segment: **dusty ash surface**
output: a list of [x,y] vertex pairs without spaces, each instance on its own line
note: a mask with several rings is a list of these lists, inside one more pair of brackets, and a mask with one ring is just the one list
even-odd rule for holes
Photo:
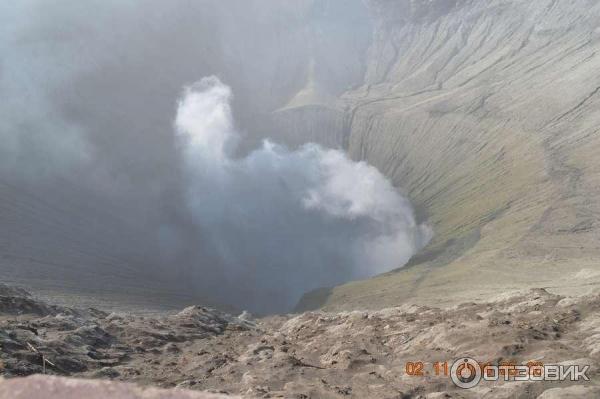
[[[47,373],[55,375],[118,380],[167,388],[175,387],[252,397],[326,398],[436,398],[440,397],[465,398],[537,398],[566,397],[567,393],[580,397],[593,397],[599,393],[597,365],[600,358],[600,295],[566,298],[539,289],[518,295],[505,295],[485,304],[466,303],[447,309],[423,306],[407,305],[375,311],[359,311],[334,313],[314,312],[249,320],[199,306],[189,307],[178,313],[149,316],[109,313],[92,309],[82,310],[50,305],[34,298],[25,291],[4,286],[0,291],[0,332],[2,371],[6,378],[41,373],[41,353],[55,365],[48,365]],[[452,360],[467,355],[486,362],[537,360],[547,364],[568,363],[592,365],[587,387],[568,387],[573,383],[482,383],[475,389],[467,391],[455,388],[448,377],[434,376],[432,363]],[[405,375],[406,361],[423,361],[430,375],[419,377]],[[27,345],[32,345],[39,353],[33,352]]]

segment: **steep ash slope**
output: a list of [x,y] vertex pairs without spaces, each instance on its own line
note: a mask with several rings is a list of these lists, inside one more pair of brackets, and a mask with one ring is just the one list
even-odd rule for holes
[[598,73],[600,42],[600,2],[583,0],[569,2],[505,0],[479,1],[401,1],[369,0],[376,24],[364,86],[342,95],[341,102],[348,112],[348,150],[355,159],[364,159],[379,168],[404,189],[437,232],[429,248],[403,269],[380,277],[335,288],[324,300],[322,292],[305,298],[304,304],[324,303],[326,309],[378,308],[407,301],[439,304],[479,298],[495,292],[540,285],[561,292],[587,292],[597,288],[600,281],[598,219],[600,210],[598,153],[600,149],[600,77]]

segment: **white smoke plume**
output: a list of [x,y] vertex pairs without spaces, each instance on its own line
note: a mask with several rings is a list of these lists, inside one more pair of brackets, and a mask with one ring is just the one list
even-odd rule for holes
[[187,201],[194,220],[203,233],[202,250],[212,252],[209,256],[216,261],[206,273],[212,282],[204,285],[210,294],[237,306],[260,312],[288,311],[306,291],[370,276],[400,267],[430,239],[431,233],[427,226],[417,224],[410,204],[377,169],[363,162],[354,162],[339,150],[325,149],[315,144],[307,144],[295,152],[266,140],[261,147],[239,159],[234,155],[240,135],[234,126],[230,104],[232,91],[215,77],[208,77],[186,89],[178,105],[175,126],[181,148],[188,184]]

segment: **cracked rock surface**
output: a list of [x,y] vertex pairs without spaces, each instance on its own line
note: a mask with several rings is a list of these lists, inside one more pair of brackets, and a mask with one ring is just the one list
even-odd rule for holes
[[[47,359],[46,372],[54,375],[115,380],[165,388],[177,388],[248,397],[329,398],[434,398],[441,397],[474,398],[521,397],[525,398],[586,397],[597,389],[600,354],[600,295],[580,297],[562,297],[540,289],[518,294],[501,296],[487,303],[466,303],[447,309],[425,306],[406,305],[374,311],[316,312],[251,319],[246,313],[243,319],[200,306],[189,307],[178,313],[156,315],[112,314],[92,309],[82,310],[50,306],[21,291],[3,291],[2,303],[21,303],[20,312],[13,305],[0,308],[0,334],[4,377],[18,377],[42,372],[42,356]],[[483,383],[471,390],[458,390],[444,373],[436,376],[434,362],[450,362],[465,355],[490,363],[514,362],[520,364],[535,360],[547,364],[570,363],[590,366],[589,376],[591,381],[576,385],[572,383],[522,382]],[[406,372],[406,362],[424,362],[423,376],[409,376]]]

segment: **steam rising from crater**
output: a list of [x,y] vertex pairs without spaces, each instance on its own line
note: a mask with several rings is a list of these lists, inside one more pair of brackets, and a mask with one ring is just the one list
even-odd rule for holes
[[215,77],[207,77],[186,89],[179,103],[175,123],[188,186],[186,197],[194,222],[202,231],[204,255],[216,261],[207,272],[211,277],[212,284],[205,284],[211,295],[248,309],[264,312],[289,310],[306,291],[384,272],[401,266],[429,240],[431,233],[425,225],[417,225],[410,203],[373,167],[363,162],[354,162],[341,152],[309,143],[295,152],[265,139],[260,148],[241,158],[234,157],[236,145],[240,137],[234,126],[230,104],[232,91]]

